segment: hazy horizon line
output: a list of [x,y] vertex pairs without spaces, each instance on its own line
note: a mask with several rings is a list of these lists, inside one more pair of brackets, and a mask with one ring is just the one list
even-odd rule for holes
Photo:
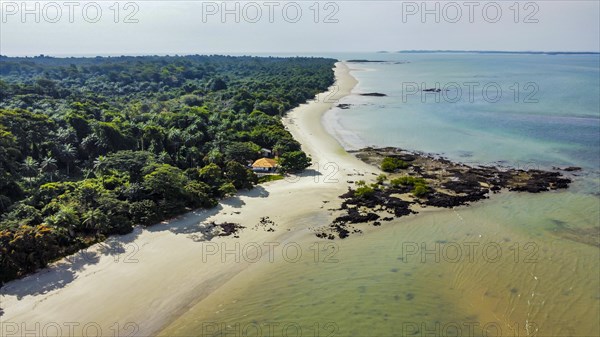
[[289,55],[294,54],[298,55],[339,53],[340,54],[350,53],[361,54],[379,54],[410,53],[463,53],[496,54],[539,54],[562,55],[600,55],[600,51],[565,51],[553,50],[549,51],[533,50],[524,51],[512,50],[464,50],[460,49],[452,50],[422,49],[410,49],[394,51],[387,50],[371,51],[325,51],[271,52],[217,52],[195,53],[133,53],[99,53],[95,54],[91,53],[64,54],[60,53],[54,54],[32,54],[10,55],[0,54],[1,58],[37,58],[41,57],[56,58],[82,58],[105,57],[125,57],[129,56],[133,57],[148,56],[183,56],[206,55],[236,56],[271,55]]

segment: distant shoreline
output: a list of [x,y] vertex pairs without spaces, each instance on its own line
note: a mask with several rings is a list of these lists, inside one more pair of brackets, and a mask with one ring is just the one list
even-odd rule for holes
[[[104,54],[91,53],[87,54],[55,54],[51,55],[39,54],[30,54],[10,55],[0,54],[0,61],[4,58],[21,58],[25,59],[38,58],[54,58],[58,59],[81,58],[91,59],[98,58],[139,57],[156,56],[174,57],[179,56],[183,57],[188,56],[207,56],[211,55],[224,56],[282,57],[284,58],[295,57],[305,57],[310,54],[313,57],[320,57],[315,55],[331,54],[327,52],[291,52],[275,53],[263,52],[249,53],[227,52],[219,52],[215,53],[180,53],[170,54],[170,53],[114,54],[110,53]],[[600,55],[600,51],[522,51],[480,50],[401,50],[397,51],[378,51],[374,52],[368,51],[349,51],[343,53],[368,54],[433,54],[438,53],[442,54],[446,53],[457,54],[495,54],[550,55]]]
[[569,52],[567,51],[496,51],[474,50],[401,50],[403,51],[389,52],[392,53],[398,53],[402,54],[419,53],[423,54],[428,53],[454,53],[487,54],[521,54],[528,55],[526,54],[537,55],[600,55],[600,52],[586,51]]

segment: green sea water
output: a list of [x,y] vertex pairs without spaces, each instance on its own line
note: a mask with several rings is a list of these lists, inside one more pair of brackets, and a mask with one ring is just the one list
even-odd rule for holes
[[[349,149],[366,145],[391,146],[442,154],[454,160],[475,164],[491,164],[525,168],[582,167],[569,190],[536,194],[504,192],[470,206],[441,211],[430,211],[386,223],[381,227],[363,227],[364,234],[332,242],[317,258],[309,253],[293,263],[280,259],[262,266],[240,285],[193,308],[168,329],[181,335],[299,336],[600,336],[600,253],[598,243],[600,228],[599,158],[600,154],[600,71],[598,55],[571,56],[527,55],[492,55],[372,54],[347,58],[388,59],[389,63],[354,65],[362,70],[352,73],[360,82],[353,92],[382,92],[388,97],[349,96],[340,103],[352,104],[351,109],[331,111],[325,121]],[[497,102],[488,102],[481,94],[454,104],[428,95],[425,102],[406,83],[425,83],[425,88],[465,82],[496,83],[506,93]],[[534,83],[536,102],[522,102],[523,96],[527,83]],[[296,238],[306,252],[311,251],[316,239],[307,235]],[[520,90],[518,101],[509,87],[516,83]]]

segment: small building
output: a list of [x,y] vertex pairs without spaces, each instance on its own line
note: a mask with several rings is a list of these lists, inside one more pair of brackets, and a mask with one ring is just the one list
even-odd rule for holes
[[271,158],[273,157],[273,153],[272,150],[266,148],[262,148],[261,151],[260,150],[262,156],[266,158]]
[[256,172],[270,173],[276,171],[278,166],[276,161],[275,159],[267,158],[263,158],[256,160],[252,165],[252,170]]

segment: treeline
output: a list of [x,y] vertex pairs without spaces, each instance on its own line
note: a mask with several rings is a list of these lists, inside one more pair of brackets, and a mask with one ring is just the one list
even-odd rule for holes
[[335,60],[316,58],[273,58],[208,56],[87,58],[0,58],[0,283],[41,268],[51,261],[102,240],[108,235],[129,233],[135,225],[149,225],[194,208],[215,206],[219,198],[234,194],[239,190],[252,188],[258,180],[247,164],[260,157],[260,148],[268,148],[280,156],[283,170],[292,171],[302,170],[311,162],[281,123],[279,115],[327,89],[334,81],[332,68]]

